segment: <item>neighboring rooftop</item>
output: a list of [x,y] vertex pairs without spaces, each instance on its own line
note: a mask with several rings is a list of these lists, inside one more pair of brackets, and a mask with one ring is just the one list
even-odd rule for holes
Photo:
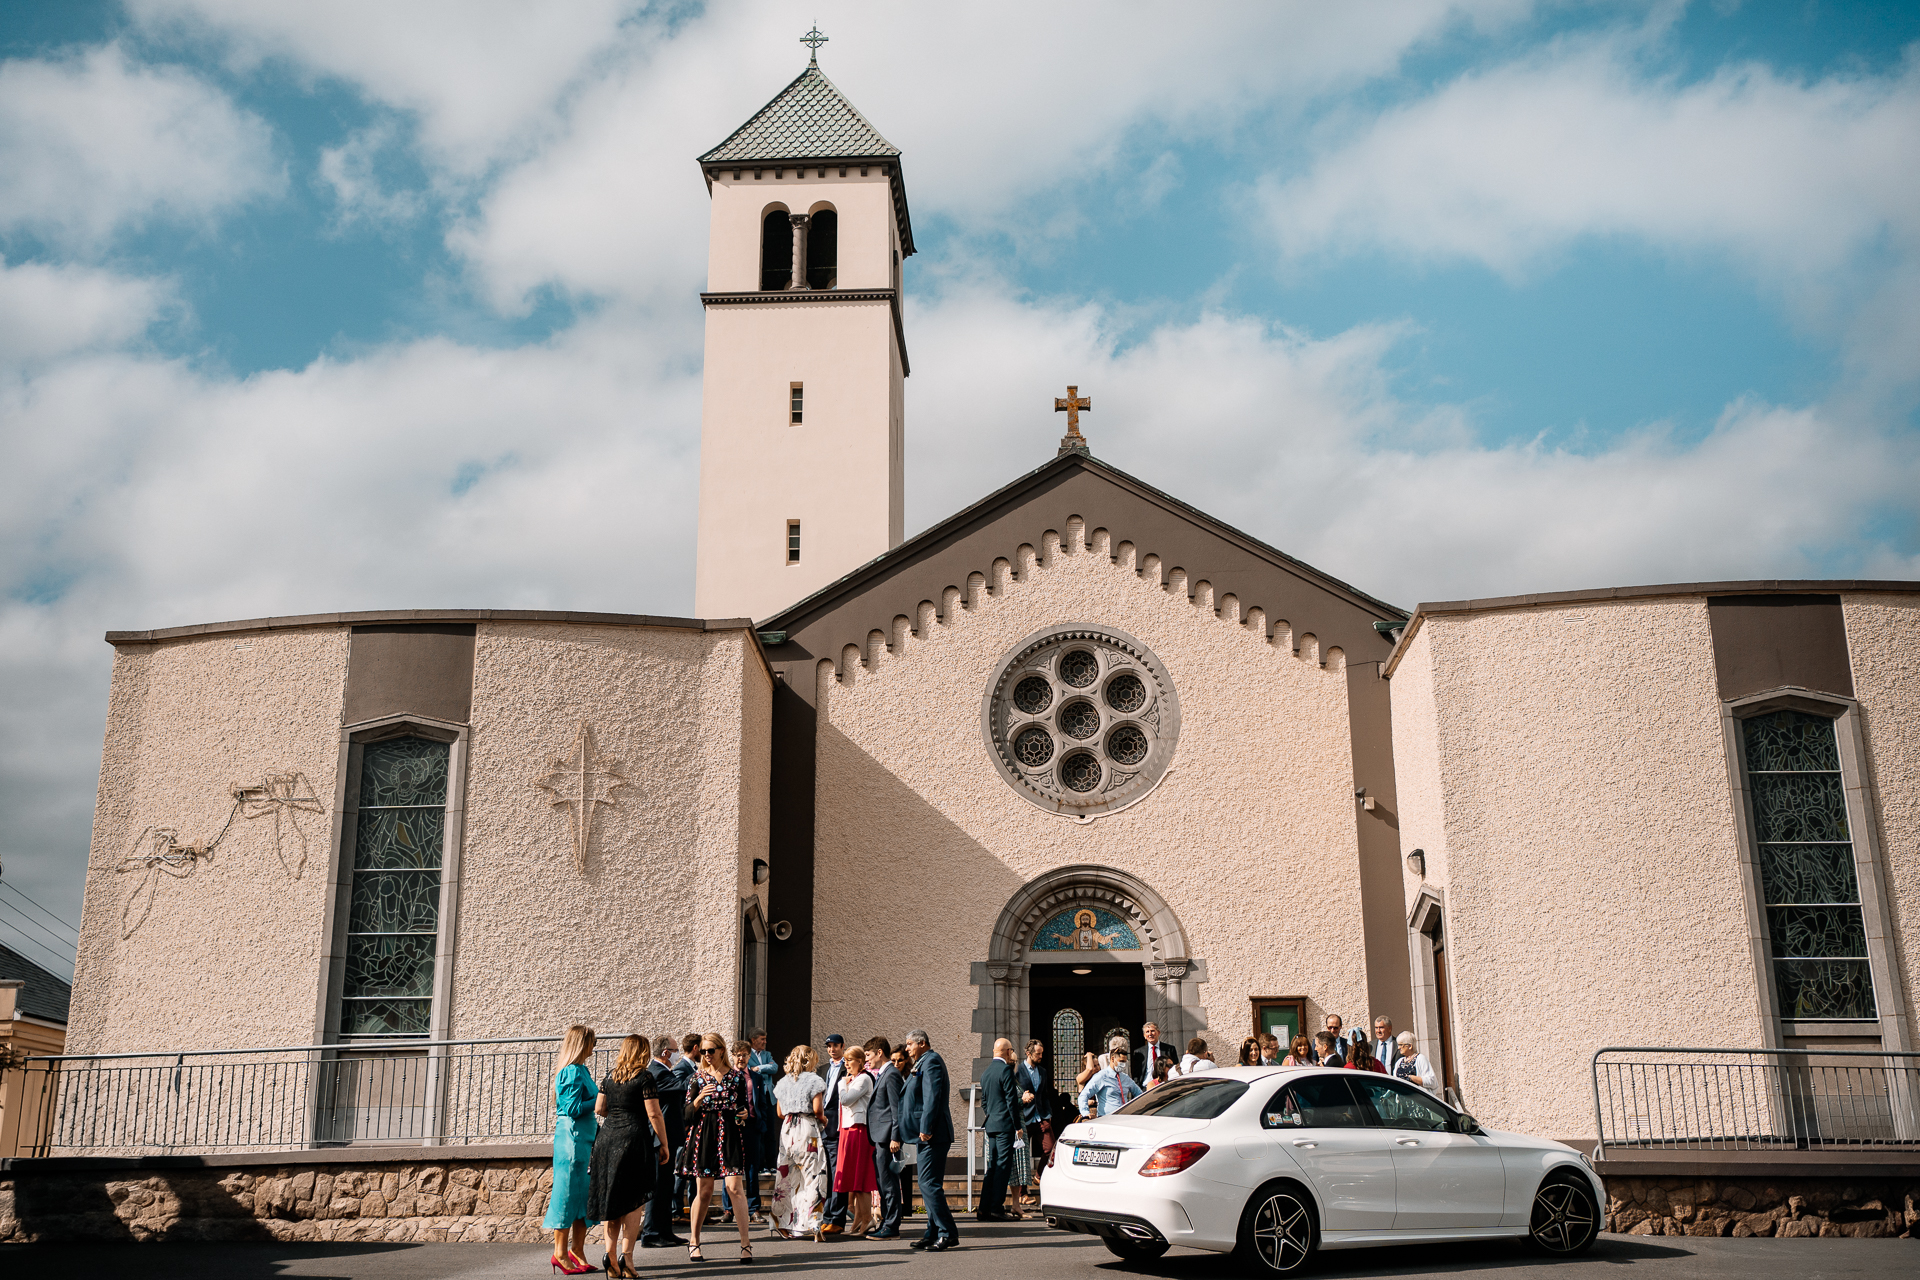
[[23,981],[24,985],[17,999],[16,1010],[29,1016],[65,1025],[68,1020],[72,989],[71,984],[7,946],[0,944],[0,980],[15,979]]
[[898,157],[901,151],[888,142],[816,66],[812,65],[723,142],[698,158],[702,164],[720,164],[804,160]]

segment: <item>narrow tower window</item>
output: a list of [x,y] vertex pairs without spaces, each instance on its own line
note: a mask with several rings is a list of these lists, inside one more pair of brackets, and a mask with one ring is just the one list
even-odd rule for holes
[[761,260],[761,291],[786,290],[792,281],[793,257],[793,233],[791,221],[786,209],[776,208],[764,214],[762,233]]
[[798,520],[787,522],[787,563],[792,564],[800,563],[800,550],[801,524]]
[[837,213],[831,209],[822,209],[811,216],[807,240],[807,286],[813,289],[826,289],[834,287],[836,276],[837,244]]
[[790,425],[803,425],[803,383],[795,382],[790,385]]

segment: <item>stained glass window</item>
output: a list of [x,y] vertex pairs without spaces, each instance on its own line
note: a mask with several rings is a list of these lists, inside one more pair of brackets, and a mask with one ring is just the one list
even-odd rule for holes
[[363,747],[347,919],[347,944],[340,1033],[349,1036],[426,1035],[429,1029],[438,922],[450,752],[448,743],[408,737],[369,744]]
[[1069,1008],[1055,1014],[1052,1025],[1052,1051],[1054,1066],[1054,1085],[1057,1090],[1077,1092],[1076,1078],[1081,1067],[1081,1057],[1084,1050],[1084,1020],[1079,1012]]
[[1076,688],[1083,688],[1093,683],[1099,672],[1099,663],[1092,653],[1085,650],[1073,650],[1061,659],[1059,670],[1062,681]]
[[1101,773],[1099,762],[1091,754],[1080,752],[1066,758],[1060,767],[1060,780],[1070,789],[1076,792],[1089,792],[1099,784]]
[[1876,1016],[1834,721],[1790,710],[1749,718],[1742,725],[1755,832],[1756,854],[1782,1016],[1791,1019],[1870,1019]]
[[1043,765],[1051,758],[1054,750],[1051,736],[1043,728],[1033,727],[1024,731],[1016,741],[1015,746],[1016,754],[1022,764],[1032,767]]

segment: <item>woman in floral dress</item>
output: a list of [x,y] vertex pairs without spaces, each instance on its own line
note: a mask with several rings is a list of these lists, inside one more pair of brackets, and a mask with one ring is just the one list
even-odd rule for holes
[[787,1057],[784,1077],[775,1085],[774,1094],[780,1120],[772,1210],[775,1229],[785,1238],[821,1237],[821,1179],[827,1167],[822,1130],[825,1083],[815,1072],[817,1057],[809,1046],[799,1045]]
[[[676,1172],[697,1182],[691,1218],[689,1261],[705,1261],[700,1244],[701,1229],[709,1209],[715,1179],[722,1179],[734,1204],[745,1205],[744,1173],[746,1168],[745,1131],[751,1085],[748,1072],[731,1068],[726,1039],[715,1032],[702,1036],[698,1050],[700,1066],[687,1085],[687,1138]],[[742,1263],[753,1262],[748,1213],[737,1214]]]

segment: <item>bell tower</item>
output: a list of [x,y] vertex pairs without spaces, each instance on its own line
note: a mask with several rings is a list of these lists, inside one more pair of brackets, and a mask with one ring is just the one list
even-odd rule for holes
[[904,536],[904,379],[909,373],[900,306],[901,264],[914,250],[898,150],[883,138],[818,68],[818,32],[808,33],[815,55],[804,72],[723,142],[699,158],[711,199],[708,291],[704,292],[705,333],[695,613],[706,618],[768,617],[897,545]]

